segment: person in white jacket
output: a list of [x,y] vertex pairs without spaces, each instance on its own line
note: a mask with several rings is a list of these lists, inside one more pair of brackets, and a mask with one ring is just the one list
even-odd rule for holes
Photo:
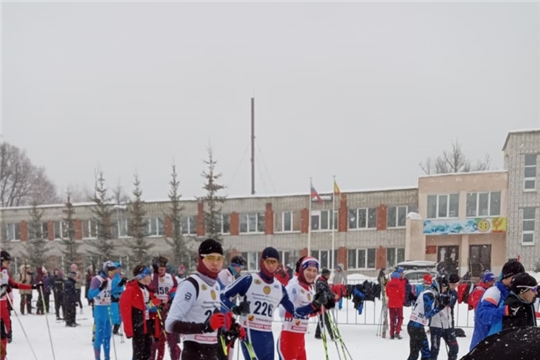
[[456,360],[459,352],[459,347],[456,338],[452,320],[452,309],[458,297],[450,295],[449,286],[449,281],[444,275],[437,278],[439,289],[446,287],[448,289],[439,296],[446,296],[450,297],[449,304],[432,317],[430,324],[431,346],[431,360],[437,360],[440,348],[441,339],[442,337],[448,346],[448,360]]

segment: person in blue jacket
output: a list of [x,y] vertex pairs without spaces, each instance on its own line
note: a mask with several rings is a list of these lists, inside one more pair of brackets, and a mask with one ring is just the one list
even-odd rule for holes
[[88,293],[88,298],[94,300],[94,307],[93,311],[95,328],[94,351],[95,360],[101,360],[101,348],[103,345],[104,357],[105,360],[110,360],[111,317],[110,311],[112,279],[115,273],[115,264],[111,261],[106,261],[103,265],[100,273],[93,277],[90,286]]
[[504,305],[504,301],[509,294],[512,280],[516,275],[526,272],[523,266],[518,260],[509,260],[503,267],[498,281],[493,286],[486,290],[475,311],[475,319],[474,330],[470,346],[470,351],[486,337],[502,330],[502,322],[508,307]]
[[122,267],[119,262],[114,262],[115,269],[115,273],[112,279],[111,292],[111,318],[113,326],[112,331],[114,335],[118,335],[120,327],[122,322],[119,307],[119,301],[121,295],[125,289],[126,279],[121,273]]
[[[304,306],[296,308],[289,298],[285,287],[279,282],[274,279],[274,275],[279,265],[279,253],[274,247],[267,247],[263,251],[259,260],[260,271],[258,273],[246,274],[227,287],[221,294],[221,302],[227,309],[240,316],[240,325],[246,329],[247,335],[247,340],[252,346],[258,360],[274,360],[275,346],[272,330],[273,313],[278,306],[282,305],[286,311],[298,318],[306,317],[319,311],[322,305],[326,307],[328,300],[326,293],[317,293],[312,302]],[[252,359],[246,344],[242,342],[243,355],[246,360]],[[238,296],[244,299],[237,305],[230,300]]]

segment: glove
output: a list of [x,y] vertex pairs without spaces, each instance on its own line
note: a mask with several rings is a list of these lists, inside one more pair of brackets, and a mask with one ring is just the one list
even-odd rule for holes
[[108,283],[108,282],[109,281],[105,280],[103,281],[102,281],[100,285],[99,290],[102,291],[107,287]]
[[443,309],[449,305],[450,303],[450,296],[447,294],[440,294],[438,298],[438,300],[439,306],[438,304],[439,309]]
[[9,289],[8,290],[8,286],[7,284],[3,284],[1,285],[0,286],[0,297],[4,296],[8,291]]
[[245,300],[238,305],[233,307],[231,311],[235,314],[237,315],[244,316],[248,315],[250,312],[250,302]]
[[224,326],[225,324],[225,316],[222,312],[217,312],[209,316],[205,323],[205,328],[203,332],[212,332]]
[[247,336],[246,331],[241,325],[236,323],[235,326],[236,329],[235,329],[238,333],[238,337],[242,340],[246,339]]
[[32,289],[41,289],[43,288],[43,284],[42,282],[38,282],[38,283],[32,285]]
[[126,284],[127,280],[126,276],[125,278],[124,276],[118,284],[118,287],[122,287]]
[[328,295],[325,290],[321,290],[315,294],[314,299],[312,302],[312,304],[316,309],[320,309],[322,305],[323,306],[327,306],[326,305],[328,301]]

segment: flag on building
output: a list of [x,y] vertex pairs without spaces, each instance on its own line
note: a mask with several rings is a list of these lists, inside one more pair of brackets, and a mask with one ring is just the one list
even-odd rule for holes
[[336,181],[334,179],[334,195],[338,196],[341,200],[341,194],[340,189]]
[[320,196],[313,186],[311,186],[311,199],[316,198],[319,204],[322,204],[323,202],[322,198]]

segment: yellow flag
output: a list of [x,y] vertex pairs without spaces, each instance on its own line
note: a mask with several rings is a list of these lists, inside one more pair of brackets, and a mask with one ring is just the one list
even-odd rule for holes
[[340,197],[341,199],[341,193],[338,185],[336,181],[334,179],[334,194]]

